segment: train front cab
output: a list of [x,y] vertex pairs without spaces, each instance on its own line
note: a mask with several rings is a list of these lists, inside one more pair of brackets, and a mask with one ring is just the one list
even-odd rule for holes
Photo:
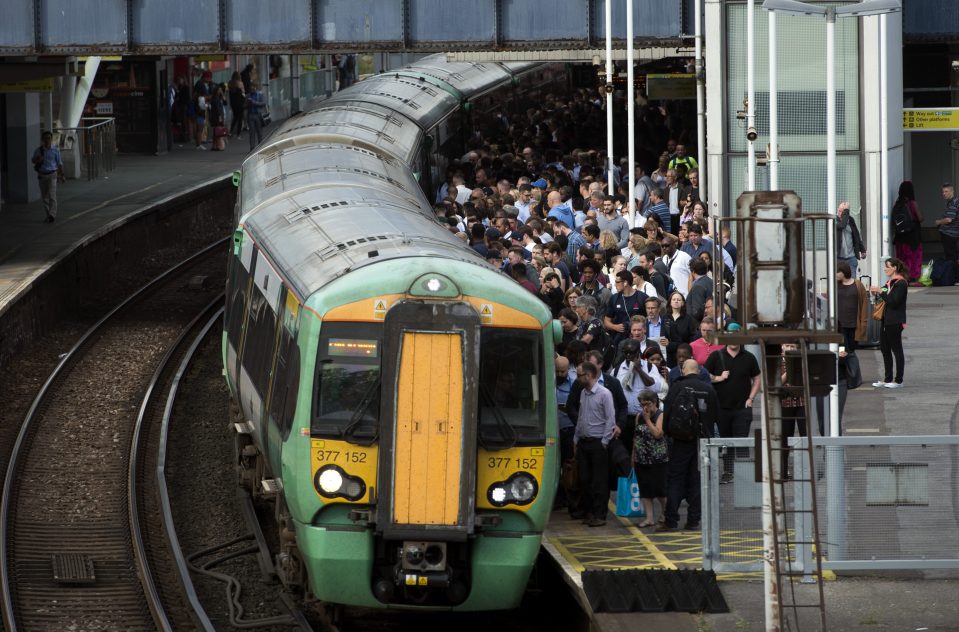
[[555,408],[552,364],[553,328],[547,312],[526,308],[522,288],[503,287],[502,277],[496,278],[499,291],[494,301],[424,267],[405,294],[370,295],[367,284],[353,283],[344,296],[325,295],[326,305],[315,305],[311,336],[316,353],[309,449],[314,501],[301,508],[313,517],[310,524],[297,524],[297,541],[316,597],[333,603],[484,610],[516,607],[523,595],[553,498],[557,468]]

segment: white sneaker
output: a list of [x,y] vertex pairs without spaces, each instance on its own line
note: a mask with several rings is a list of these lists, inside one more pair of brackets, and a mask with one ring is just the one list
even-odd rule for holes
[[901,383],[890,382],[885,384],[885,388],[895,389],[899,388],[903,388],[903,384]]
[[196,148],[198,150],[206,150],[206,147],[202,145],[197,145]]
[[878,381],[873,383],[872,382],[872,386],[876,388],[880,388],[888,386],[889,383],[887,383],[883,381]]

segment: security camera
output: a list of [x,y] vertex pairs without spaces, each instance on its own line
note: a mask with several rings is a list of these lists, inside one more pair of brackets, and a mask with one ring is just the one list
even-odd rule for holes
[[754,127],[749,127],[746,133],[746,137],[748,141],[753,142],[758,138],[758,133]]

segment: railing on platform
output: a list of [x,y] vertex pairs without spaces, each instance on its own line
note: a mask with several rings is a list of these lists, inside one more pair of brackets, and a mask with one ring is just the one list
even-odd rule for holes
[[[820,513],[820,540],[824,548],[823,570],[842,571],[959,569],[959,435],[928,436],[852,437],[814,437],[818,506],[827,510]],[[755,442],[750,438],[718,438],[700,441],[703,568],[720,572],[761,572],[763,568],[762,533],[762,483],[756,481]],[[792,477],[806,479],[808,466],[801,454],[806,438],[790,437]],[[793,568],[812,573],[816,570],[812,551],[803,545],[794,546],[791,555]],[[734,454],[734,481],[727,485],[720,485],[723,453]],[[797,520],[790,541],[807,542],[811,519]],[[788,495],[785,501],[796,509],[808,509],[812,499],[802,492]],[[828,471],[840,473],[835,481],[823,476],[826,461],[835,459],[838,465]],[[840,500],[829,504],[827,497]]]
[[[95,180],[116,167],[116,142],[115,119],[111,117],[86,117],[80,119],[80,126],[73,128],[59,128],[54,131],[59,134],[59,145],[70,175],[75,179],[84,176],[88,180]],[[68,167],[72,166],[72,172]]]

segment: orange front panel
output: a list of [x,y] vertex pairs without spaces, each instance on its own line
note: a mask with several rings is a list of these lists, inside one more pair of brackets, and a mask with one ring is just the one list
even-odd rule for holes
[[462,338],[459,333],[404,332],[401,349],[396,410],[395,452],[393,502],[393,521],[398,524],[455,525],[459,514],[459,483],[461,475],[463,408]]

